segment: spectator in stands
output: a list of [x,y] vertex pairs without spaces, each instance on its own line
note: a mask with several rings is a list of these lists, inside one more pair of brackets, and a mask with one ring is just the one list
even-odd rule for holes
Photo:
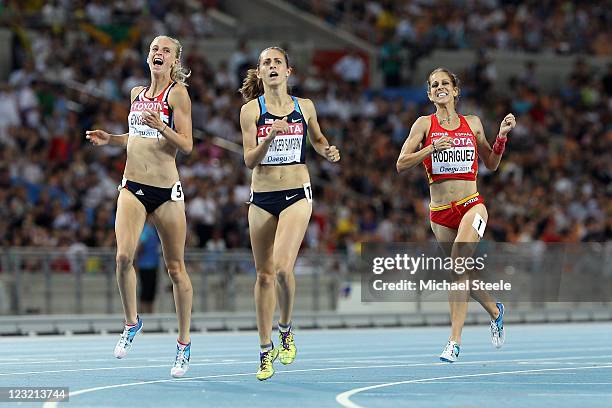
[[[40,109],[37,129],[23,122],[14,86],[0,85],[0,182],[0,242],[10,245],[56,245],[60,235],[49,218],[53,198],[48,198],[52,174],[60,169],[68,198],[60,200],[61,214],[84,212],[84,227],[77,232],[88,246],[115,246],[112,217],[96,219],[99,213],[114,214],[116,191],[124,166],[124,150],[112,147],[95,150],[88,146],[80,147],[79,130],[101,126],[117,134],[126,133],[125,82],[137,83],[143,61],[136,51],[158,32],[167,32],[163,2],[149,2],[151,14],[143,21],[131,18],[142,11],[137,2],[113,2],[112,19],[135,36],[133,45],[102,43],[103,36],[92,36],[64,22],[75,20],[78,11],[67,2],[8,2],[1,21],[18,18],[28,30],[13,36],[13,65],[7,78],[27,77]],[[585,60],[589,77],[586,85],[569,78],[560,78],[559,88],[547,89],[530,77],[539,91],[518,84],[502,91],[500,80],[489,88],[496,102],[488,105],[466,94],[461,109],[487,118],[502,109],[521,110],[520,124],[513,130],[515,142],[494,178],[482,170],[480,187],[490,203],[495,226],[490,225],[491,236],[498,240],[541,239],[548,208],[561,198],[553,187],[559,178],[568,178],[574,187],[588,185],[589,199],[580,205],[588,210],[587,219],[575,218],[582,212],[561,207],[559,215],[567,226],[577,222],[591,239],[610,239],[609,172],[605,153],[612,99],[612,64],[598,72]],[[389,236],[382,222],[395,219],[395,241],[412,240],[428,236],[428,227],[424,220],[426,190],[419,172],[400,179],[376,166],[394,160],[410,125],[418,115],[429,113],[427,106],[410,98],[392,102],[376,88],[350,94],[334,78],[332,69],[318,71],[313,65],[299,69],[304,74],[299,95],[315,100],[322,125],[344,150],[347,159],[340,172],[317,159],[310,161],[310,172],[324,184],[312,217],[318,228],[310,228],[304,243],[328,250],[346,248],[347,239],[362,240],[363,209],[340,202],[372,201],[380,236]],[[397,33],[408,56],[401,70],[413,69],[424,54],[444,48],[465,49],[476,45],[522,52],[528,21],[538,19],[538,13],[564,17],[547,20],[540,52],[588,53],[605,56],[605,47],[591,46],[593,35],[609,33],[610,19],[601,2],[583,3],[577,10],[558,2],[522,3],[513,8],[492,7],[487,3],[459,8],[422,1],[396,6]],[[240,142],[239,124],[235,112],[242,102],[233,85],[215,84],[219,70],[201,53],[192,51],[187,58],[193,73],[190,82],[194,127],[203,131],[195,142],[194,155],[177,157],[181,175],[191,174],[192,179],[183,183],[189,188],[188,203],[205,193],[195,185],[204,180],[213,208],[222,214],[227,190],[236,190],[237,222],[244,223],[249,190],[240,156],[217,144],[205,125],[218,122],[214,135]],[[326,20],[355,33],[378,47],[385,38],[374,24],[383,4],[379,1],[350,2],[323,2],[321,10]],[[227,248],[249,248],[247,229],[242,223],[238,229],[225,225],[220,226]],[[122,91],[104,96],[83,86],[102,66],[101,81]],[[69,162],[48,161],[52,138],[61,135]],[[206,245],[197,239],[196,219],[188,218],[187,246]],[[482,41],[492,34],[481,27],[495,27],[496,41]],[[349,234],[344,228],[343,219],[351,219],[355,226]],[[442,21],[448,28],[446,37],[435,34]],[[401,189],[410,199],[388,198]],[[466,89],[475,87],[466,72]],[[228,58],[229,75],[238,80]],[[525,212],[518,219],[510,209]],[[360,173],[362,165],[376,170]],[[376,155],[371,154],[373,145],[379,146]],[[24,216],[29,210],[37,214],[29,218]],[[560,171],[564,167],[571,171],[564,176]],[[204,7],[216,7],[208,0]]]
[[160,254],[160,243],[155,228],[148,223],[145,223],[139,241],[139,245],[137,251],[137,271],[139,278],[140,288],[139,301],[139,310],[143,313],[153,313],[153,308],[158,286],[158,277]]
[[392,37],[382,45],[381,52],[381,68],[384,78],[384,83],[386,87],[398,87],[402,85],[402,62],[403,62],[401,46],[396,38]]
[[237,46],[235,50],[230,57],[229,61],[229,65],[230,71],[234,76],[233,83],[240,84],[245,76],[249,68],[255,64],[253,56],[253,52],[248,48],[247,41],[244,39],[240,39]]
[[352,86],[354,89],[363,83],[366,72],[366,64],[355,48],[349,48],[348,52],[334,64],[333,69],[336,74],[344,81]]

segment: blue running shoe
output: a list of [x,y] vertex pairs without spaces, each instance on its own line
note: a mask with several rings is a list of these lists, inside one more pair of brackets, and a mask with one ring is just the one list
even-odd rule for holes
[[446,346],[439,358],[443,362],[453,363],[457,361],[460,351],[460,346],[454,341],[449,341]]
[[171,370],[171,376],[175,378],[179,378],[184,376],[184,374],[188,371],[189,367],[190,353],[191,342],[185,346],[181,348],[177,343],[177,350],[174,365]]
[[497,348],[501,348],[504,343],[505,339],[505,334],[503,322],[503,319],[505,311],[504,305],[500,302],[497,302],[496,305],[499,311],[499,316],[495,320],[491,320],[490,327],[492,344]]
[[137,315],[137,322],[135,325],[131,326],[126,325],[123,332],[120,337],[119,341],[118,341],[114,350],[114,356],[119,359],[124,358],[127,354],[131,347],[134,337],[142,330],[143,324],[142,319]]

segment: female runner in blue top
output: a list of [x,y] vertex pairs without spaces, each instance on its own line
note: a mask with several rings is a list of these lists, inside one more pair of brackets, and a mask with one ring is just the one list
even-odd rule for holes
[[[260,342],[260,366],[256,376],[260,380],[266,380],[274,374],[273,362],[278,356],[283,364],[291,364],[297,353],[291,329],[291,318],[295,291],[294,264],[311,216],[313,195],[308,170],[305,164],[306,140],[307,135],[316,152],[331,162],[340,161],[340,154],[336,146],[330,146],[319,126],[314,105],[311,100],[299,98],[289,95],[287,81],[292,72],[287,54],[282,48],[270,47],[261,52],[257,67],[249,71],[240,90],[246,102],[241,108],[240,119],[243,137],[244,157],[247,167],[252,169],[252,190],[248,217],[251,243],[256,267],[255,301]],[[280,348],[275,349],[271,340],[272,321],[277,299],[280,309],[279,332]]]

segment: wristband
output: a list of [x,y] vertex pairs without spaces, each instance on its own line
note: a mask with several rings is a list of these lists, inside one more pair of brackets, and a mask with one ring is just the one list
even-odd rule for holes
[[500,136],[498,135],[492,149],[494,153],[501,156],[503,153],[505,149],[505,145],[507,141],[507,137],[500,138]]
[[168,126],[166,123],[165,126],[161,132],[163,134],[166,129]]

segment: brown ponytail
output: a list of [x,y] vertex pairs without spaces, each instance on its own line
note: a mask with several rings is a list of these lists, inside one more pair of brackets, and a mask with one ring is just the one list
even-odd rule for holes
[[247,75],[243,82],[242,86],[239,90],[243,97],[246,102],[255,99],[264,94],[264,89],[262,80],[257,76],[257,69],[250,69],[247,71]]

